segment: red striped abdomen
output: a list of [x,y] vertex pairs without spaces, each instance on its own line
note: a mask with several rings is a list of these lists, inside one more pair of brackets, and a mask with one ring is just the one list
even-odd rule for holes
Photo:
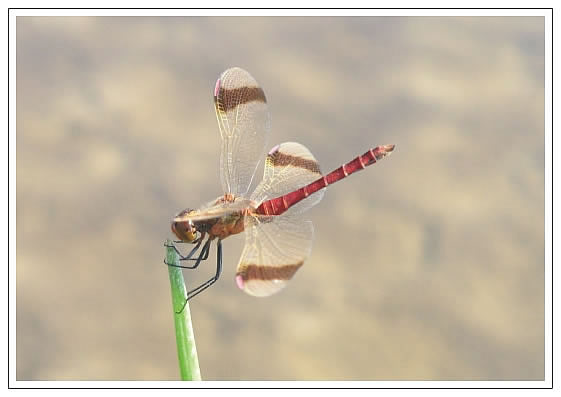
[[279,197],[264,202],[257,208],[255,212],[262,215],[280,215],[292,206],[314,193],[372,164],[390,154],[394,149],[395,145],[383,145],[370,150],[364,154],[359,156],[326,175],[299,189]]

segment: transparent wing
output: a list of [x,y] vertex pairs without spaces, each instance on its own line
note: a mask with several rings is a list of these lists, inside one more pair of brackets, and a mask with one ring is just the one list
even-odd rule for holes
[[303,219],[301,215],[288,215],[284,214],[280,216],[268,217],[258,217],[250,216],[246,217],[245,226],[246,243],[237,268],[236,279],[238,287],[248,294],[261,297],[271,295],[282,289],[304,262],[311,253],[313,238],[313,226],[311,221]]
[[267,137],[270,130],[270,117],[264,92],[253,77],[246,71],[240,68],[235,67],[224,71],[216,83],[214,97],[217,120],[219,125],[222,141],[220,170],[222,187],[224,193],[237,196],[246,195],[258,164],[264,153]]
[[[320,171],[319,164],[309,150],[301,144],[293,142],[287,142],[276,146],[269,152],[266,159],[263,179],[251,196],[251,200],[255,202],[257,207],[264,201],[285,195],[302,187],[316,180],[322,176]],[[315,205],[322,199],[325,192],[324,188],[304,199],[287,210],[284,214],[288,215],[301,213]]]
[[[303,200],[278,216],[247,216],[245,223],[246,244],[238,265],[236,279],[238,286],[248,294],[256,296],[268,296],[281,290],[310,255],[313,241],[313,223],[305,219],[301,213],[319,202],[323,196],[325,188]],[[307,148],[298,143],[288,142],[274,147],[267,155],[263,179],[251,197],[252,205],[257,206],[265,200],[275,198],[298,189],[320,178],[321,174],[317,161]]]
[[223,217],[233,214],[238,213],[243,210],[248,208],[251,204],[251,203],[248,199],[236,198],[235,201],[226,201],[223,196],[222,196],[217,199],[209,202],[196,210],[185,210],[181,212],[174,217],[173,222],[182,222],[187,220],[196,221],[201,221]]

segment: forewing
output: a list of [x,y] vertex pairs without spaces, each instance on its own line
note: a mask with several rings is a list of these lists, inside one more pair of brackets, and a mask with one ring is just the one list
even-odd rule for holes
[[270,129],[270,117],[264,92],[255,79],[246,71],[237,67],[224,71],[216,83],[214,97],[216,113],[222,139],[220,173],[223,192],[235,196],[246,195],[258,164],[264,153],[266,142]]
[[227,216],[231,214],[237,213],[249,207],[250,201],[242,198],[238,198],[233,202],[224,201],[219,198],[208,203],[202,206],[198,209],[194,211],[189,211],[187,210],[183,211],[174,217],[173,222],[181,222],[189,220],[194,221],[200,221],[218,218]]
[[246,243],[237,268],[236,281],[239,288],[250,295],[261,297],[271,295],[282,289],[304,262],[311,253],[313,238],[313,224],[297,215],[284,215],[274,217],[261,217],[247,216],[245,224]]
[[[268,154],[266,159],[263,179],[251,196],[251,200],[255,202],[257,207],[264,201],[285,195],[302,187],[322,177],[318,163],[312,154],[304,145],[293,142],[288,142],[275,146]],[[318,203],[322,199],[325,192],[325,188],[311,195],[288,209],[284,214],[288,215],[301,213]]]

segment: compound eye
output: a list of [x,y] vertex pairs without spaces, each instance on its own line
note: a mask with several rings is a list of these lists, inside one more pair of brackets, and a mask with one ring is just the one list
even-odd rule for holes
[[173,233],[182,241],[188,242],[190,243],[195,241],[198,237],[198,232],[196,226],[189,220],[187,221],[172,222],[171,227]]
[[196,227],[191,220],[189,220],[185,233],[188,242],[192,242],[196,240],[198,237],[198,232]]
[[190,230],[189,230],[185,233],[188,242],[192,242],[196,240],[198,237],[198,233],[194,228]]

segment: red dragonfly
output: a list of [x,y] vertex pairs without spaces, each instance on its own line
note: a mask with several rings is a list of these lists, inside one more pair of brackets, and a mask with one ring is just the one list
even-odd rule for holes
[[[218,280],[222,267],[222,240],[231,235],[245,232],[245,246],[237,266],[236,281],[238,287],[252,296],[269,296],[281,290],[310,255],[313,241],[313,224],[305,218],[304,212],[315,205],[322,199],[326,187],[382,159],[394,150],[394,144],[375,147],[326,175],[322,175],[317,161],[308,149],[299,143],[288,142],[275,146],[266,155],[263,179],[252,194],[248,192],[258,164],[264,153],[267,139],[270,129],[270,117],[264,92],[255,79],[245,70],[235,67],[224,71],[216,83],[214,93],[214,103],[222,140],[220,164],[220,172],[223,195],[196,210],[186,209],[177,214],[171,222],[171,229],[179,240],[175,243],[190,243],[196,245],[185,257],[173,246],[180,256],[180,261],[193,261],[191,266],[175,266],[192,269],[208,258],[211,242],[217,241],[217,260],[216,275],[187,294],[187,301],[198,294]],[[202,250],[196,254],[202,244]]]

